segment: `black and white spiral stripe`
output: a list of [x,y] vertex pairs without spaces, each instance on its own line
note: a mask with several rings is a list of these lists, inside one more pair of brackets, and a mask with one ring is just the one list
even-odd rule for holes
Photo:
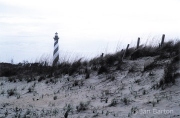
[[58,38],[59,37],[55,36],[54,41],[54,47],[53,60],[53,65],[57,64],[58,60],[59,60],[59,49],[58,42]]

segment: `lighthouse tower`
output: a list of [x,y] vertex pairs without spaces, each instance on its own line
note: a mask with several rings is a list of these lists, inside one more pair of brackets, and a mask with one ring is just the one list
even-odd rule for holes
[[53,59],[53,65],[54,67],[57,63],[59,59],[59,50],[58,52],[59,48],[58,43],[59,36],[58,38],[58,33],[56,31],[54,39],[54,46]]

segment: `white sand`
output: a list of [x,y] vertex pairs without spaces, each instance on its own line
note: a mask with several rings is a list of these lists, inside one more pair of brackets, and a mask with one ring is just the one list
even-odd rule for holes
[[[164,68],[156,68],[151,71],[143,71],[145,64],[145,66],[153,62],[154,58],[150,57],[146,57],[134,61],[126,60],[126,63],[135,69],[135,72],[121,71],[114,71],[112,74],[117,78],[113,81],[107,79],[105,74],[99,75],[98,76],[96,72],[92,72],[89,79],[84,79],[84,75],[78,75],[74,77],[64,76],[62,78],[58,78],[58,82],[55,84],[50,83],[45,85],[45,81],[40,82],[36,81],[28,83],[26,82],[8,82],[6,77],[0,77],[0,84],[3,83],[0,87],[0,117],[2,118],[6,116],[9,118],[15,117],[15,115],[23,117],[24,116],[33,118],[40,117],[51,118],[49,117],[55,118],[55,117],[59,118],[64,116],[65,110],[62,108],[65,108],[66,104],[70,104],[72,106],[73,112],[70,112],[68,118],[87,118],[91,117],[106,118],[114,118],[112,117],[123,118],[129,117],[136,118],[180,118],[180,78],[176,79],[176,84],[168,86],[165,90],[159,89],[152,89],[152,86],[158,83],[161,78],[163,78],[164,72]],[[90,103],[87,110],[79,112],[76,111],[76,106],[81,102],[86,102],[90,100]],[[12,89],[17,88],[17,92],[20,96],[19,100],[15,95],[8,97],[7,90]],[[72,87],[74,80],[82,80],[84,84],[79,88],[78,86]],[[29,87],[33,86],[34,83],[36,83],[34,90],[36,92],[27,93]],[[113,99],[117,100],[117,105],[113,106],[109,106]],[[123,101],[125,97],[128,101],[127,105]],[[104,101],[107,97],[109,102],[101,101],[101,97]],[[56,100],[53,100],[54,96],[58,96]],[[30,110],[29,114],[25,111]],[[67,81],[67,78],[70,78],[70,81]],[[1,94],[3,90],[5,94]]]

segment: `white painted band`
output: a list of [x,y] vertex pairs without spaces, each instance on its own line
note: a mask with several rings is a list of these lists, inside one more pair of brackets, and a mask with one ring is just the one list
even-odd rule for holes
[[59,51],[58,51],[53,55],[53,59],[54,61],[56,57],[59,56]]

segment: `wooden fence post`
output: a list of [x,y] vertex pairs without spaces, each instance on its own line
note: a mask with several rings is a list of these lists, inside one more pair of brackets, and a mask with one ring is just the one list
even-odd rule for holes
[[127,51],[129,47],[129,44],[128,44],[126,49],[123,55],[122,60],[122,62],[124,58]]
[[138,37],[137,45],[136,49],[140,48],[139,47],[140,41],[140,37]]
[[103,58],[104,54],[103,52],[101,55],[101,58]]
[[163,46],[165,37],[165,34],[162,35],[161,48]]

